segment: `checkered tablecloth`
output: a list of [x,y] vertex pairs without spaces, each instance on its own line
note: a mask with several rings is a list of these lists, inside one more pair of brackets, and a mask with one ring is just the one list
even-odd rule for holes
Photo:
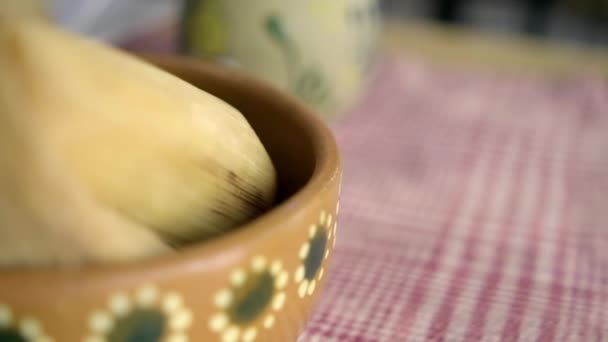
[[544,77],[444,67],[418,61],[387,57],[381,62],[368,91],[348,117],[333,125],[343,155],[344,175],[338,241],[326,288],[311,321],[299,341],[343,341],[608,341],[608,80],[591,75]]

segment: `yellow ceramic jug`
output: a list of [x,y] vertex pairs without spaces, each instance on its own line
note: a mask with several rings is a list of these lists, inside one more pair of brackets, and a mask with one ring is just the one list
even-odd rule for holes
[[380,17],[377,0],[303,0],[299,1],[267,0],[248,1],[240,0],[188,0],[186,4],[182,20],[181,44],[185,52],[200,57],[217,59],[242,68],[248,72],[296,96],[314,108],[328,120],[346,111],[360,93],[375,52],[380,25]]

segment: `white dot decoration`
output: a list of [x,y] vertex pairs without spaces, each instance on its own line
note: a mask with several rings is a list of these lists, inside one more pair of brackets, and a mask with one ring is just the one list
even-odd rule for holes
[[324,260],[328,259],[330,251],[330,243],[335,243],[335,224],[333,215],[325,211],[320,212],[317,223],[311,225],[308,231],[308,238],[301,246],[298,252],[298,256],[301,262],[295,271],[293,277],[297,285],[297,293],[300,298],[312,295],[317,287],[317,283],[321,280],[325,272],[323,265]]
[[[208,319],[208,326],[211,331],[217,334],[221,341],[254,341],[260,337],[259,328],[271,328],[276,317],[269,312],[277,313],[283,309],[287,300],[287,296],[284,290],[287,286],[289,281],[289,273],[283,269],[283,263],[279,260],[274,260],[262,255],[255,255],[246,263],[247,267],[239,267],[231,272],[227,282],[227,286],[218,290],[212,297],[212,301],[217,311]],[[252,301],[248,299],[250,295],[260,296],[267,299]],[[249,307],[243,311],[244,305],[256,305],[256,307]]]
[[107,307],[93,312],[89,319],[89,334],[82,340],[88,342],[106,342],[116,329],[137,329],[137,324],[133,327],[123,326],[123,322],[142,320],[143,323],[151,315],[167,322],[167,330],[165,334],[166,341],[173,342],[188,342],[187,331],[191,326],[194,318],[191,311],[184,306],[184,301],[179,293],[172,291],[163,294],[155,284],[144,284],[132,293],[123,291],[115,293],[109,296]]
[[47,335],[40,321],[33,317],[28,315],[21,316],[15,313],[13,309],[7,304],[0,303],[0,329],[9,332],[18,336],[23,340],[27,342],[53,342],[53,339]]

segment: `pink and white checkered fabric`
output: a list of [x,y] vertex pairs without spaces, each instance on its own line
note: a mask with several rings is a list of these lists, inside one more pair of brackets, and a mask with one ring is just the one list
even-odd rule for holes
[[368,92],[350,116],[333,125],[343,154],[345,169],[337,247],[325,291],[312,319],[299,341],[310,341],[608,341],[608,81],[592,75],[547,78],[444,67],[389,58],[381,63]]

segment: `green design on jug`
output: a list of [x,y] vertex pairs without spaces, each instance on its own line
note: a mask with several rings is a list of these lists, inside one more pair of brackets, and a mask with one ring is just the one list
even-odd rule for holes
[[360,69],[358,70],[362,74],[366,73],[370,70],[374,57],[379,49],[381,22],[381,12],[378,1],[371,1],[359,6],[354,6],[348,9],[346,13],[348,26],[354,31],[358,33],[360,38],[356,40],[354,52],[355,60]]
[[39,321],[31,317],[23,317],[19,318],[15,316],[12,309],[8,305],[0,304],[0,342],[49,342],[53,341],[45,332]]
[[312,295],[316,289],[316,285],[323,277],[325,270],[323,263],[329,256],[330,249],[329,241],[333,239],[333,246],[335,246],[335,234],[337,225],[331,214],[323,210],[319,216],[318,222],[310,226],[307,242],[303,243],[299,251],[299,256],[301,263],[294,275],[295,280],[298,285],[298,294],[301,298]]
[[264,256],[257,256],[252,259],[249,269],[238,268],[231,273],[229,286],[219,290],[214,296],[212,300],[218,310],[209,320],[209,326],[211,330],[221,335],[222,339],[233,341],[239,340],[251,342],[256,339],[261,328],[270,329],[274,326],[277,314],[284,306],[286,299],[285,288],[289,278],[288,274],[283,268],[282,261],[276,260],[270,263]]
[[302,60],[302,55],[299,48],[294,40],[290,37],[282,20],[278,15],[270,14],[265,18],[265,29],[268,35],[281,51],[287,68],[288,82],[293,92],[304,101],[313,105],[322,105],[330,96],[330,87],[320,67],[315,64],[304,64]]
[[187,340],[186,331],[192,326],[193,318],[191,311],[185,307],[181,295],[175,292],[171,292],[161,295],[157,287],[153,285],[145,285],[131,295],[125,292],[118,292],[109,297],[107,308],[96,311],[90,316],[89,323],[90,332],[87,341],[128,342],[159,342],[165,339],[171,340]]

